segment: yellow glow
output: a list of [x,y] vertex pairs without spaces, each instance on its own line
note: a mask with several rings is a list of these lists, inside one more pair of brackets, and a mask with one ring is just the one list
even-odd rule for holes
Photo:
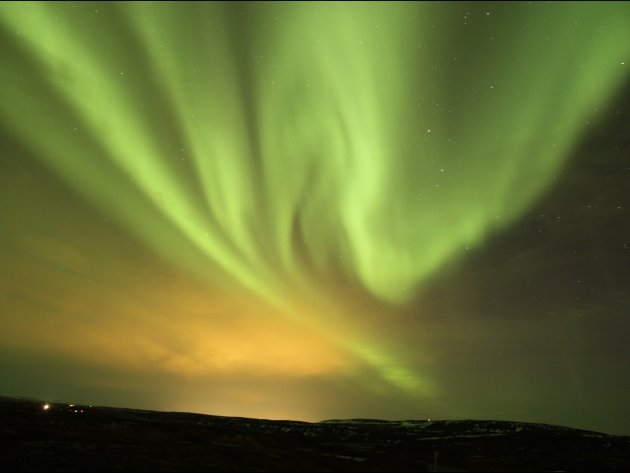
[[[8,320],[0,339],[7,344],[27,340],[44,352],[52,352],[106,366],[131,370],[169,373],[186,378],[231,373],[293,377],[301,377],[344,372],[353,359],[332,341],[297,322],[278,316],[272,308],[258,300],[245,298],[237,301],[225,294],[218,294],[184,276],[171,274],[164,277],[151,277],[117,289],[116,294],[96,291],[85,291],[73,294],[61,292],[53,282],[48,288],[41,286],[30,295],[53,309],[55,317],[51,318],[40,312],[33,314],[31,319],[15,318]],[[100,316],[89,313],[96,309]]]

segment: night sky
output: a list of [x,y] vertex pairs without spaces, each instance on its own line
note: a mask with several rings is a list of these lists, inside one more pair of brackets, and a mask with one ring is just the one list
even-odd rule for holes
[[49,400],[251,417],[317,420],[329,418],[442,419],[498,419],[551,423],[630,436],[630,2],[480,3],[22,3],[2,2],[0,8],[0,394]]

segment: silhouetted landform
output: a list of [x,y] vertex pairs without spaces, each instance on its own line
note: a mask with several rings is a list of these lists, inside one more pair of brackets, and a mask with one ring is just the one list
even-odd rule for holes
[[316,423],[280,421],[62,404],[50,404],[46,411],[44,402],[0,397],[0,471],[366,471],[630,471],[630,438],[549,425],[499,421],[444,421],[434,420],[386,421],[365,419],[333,420]]

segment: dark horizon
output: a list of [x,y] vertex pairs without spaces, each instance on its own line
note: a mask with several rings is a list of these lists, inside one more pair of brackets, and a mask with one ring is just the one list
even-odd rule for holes
[[176,414],[213,417],[251,420],[255,421],[290,422],[312,424],[332,423],[336,422],[343,423],[359,422],[370,423],[381,423],[428,422],[437,424],[446,422],[461,423],[469,422],[492,423],[496,422],[528,425],[535,426],[544,426],[588,432],[621,437],[630,437],[630,435],[610,433],[578,428],[573,426],[534,422],[517,421],[510,419],[486,419],[464,418],[457,419],[411,418],[388,419],[378,418],[331,418],[316,420],[309,420],[278,418],[259,418],[234,415],[217,415],[205,412],[178,411],[142,408],[138,406],[106,405],[81,403],[67,400],[50,400],[35,398],[27,396],[5,396],[0,393],[0,399],[11,401],[34,403],[38,410],[52,412],[72,412],[72,408],[80,409],[84,408],[89,409],[107,409],[127,411],[140,411],[148,413],[167,414]]
[[318,423],[210,416],[186,413],[160,412],[77,405],[52,406],[0,397],[0,414],[3,420],[0,449],[3,465],[12,471],[65,471],[77,469],[95,471],[414,471],[626,471],[630,461],[628,438],[555,426],[495,421],[449,421],[429,420],[394,422],[367,420],[334,420]]

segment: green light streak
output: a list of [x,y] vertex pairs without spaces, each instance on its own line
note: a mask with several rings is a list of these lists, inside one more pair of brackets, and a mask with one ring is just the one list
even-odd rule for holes
[[[3,60],[0,119],[35,155],[88,198],[166,258],[232,290],[245,289],[283,307],[288,294],[326,299],[314,282],[317,276],[340,272],[383,301],[401,305],[420,290],[425,279],[469,248],[482,244],[489,233],[508,227],[550,186],[589,121],[594,121],[627,75],[628,65],[620,64],[630,53],[630,7],[623,3],[529,4],[336,3],[158,4],[140,2],[117,4],[68,3],[0,4]],[[420,382],[385,354],[389,349],[360,338],[338,342],[381,371],[391,384],[417,389]],[[335,337],[328,318],[306,322]]]

